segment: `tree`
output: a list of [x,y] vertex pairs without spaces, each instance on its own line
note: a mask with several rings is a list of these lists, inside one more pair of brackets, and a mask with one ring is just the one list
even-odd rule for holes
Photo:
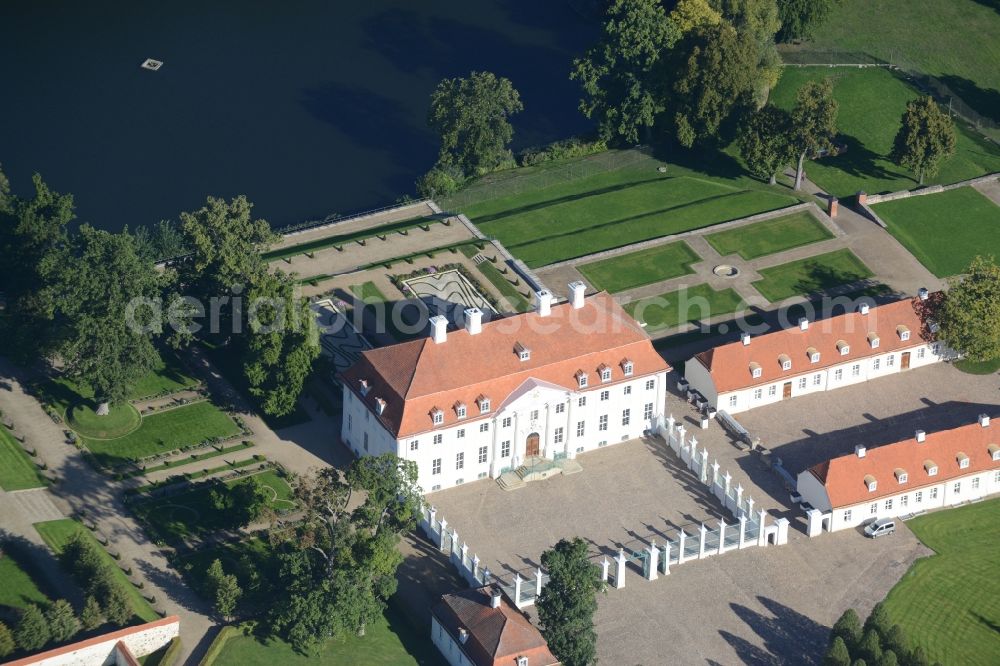
[[953,279],[937,315],[937,321],[940,327],[939,334],[949,347],[974,362],[985,362],[1000,358],[1000,269],[991,258],[976,256],[963,277]]
[[787,42],[812,38],[819,27],[827,20],[834,6],[839,0],[777,0],[777,6],[781,23],[781,29],[778,35],[779,42]]
[[512,159],[508,147],[513,137],[513,129],[508,118],[524,109],[519,94],[509,80],[489,72],[473,72],[468,77],[442,80],[432,94],[428,123],[440,135],[441,141],[438,162],[439,167],[458,166],[466,176],[479,175],[493,170]]
[[262,517],[269,506],[273,491],[266,487],[255,477],[251,477],[230,487],[229,494],[233,513],[237,514],[236,522],[241,526],[248,525]]
[[905,657],[910,653],[908,640],[902,627],[897,624],[893,624],[886,635],[883,638],[883,645],[886,650],[890,650],[894,653],[896,657],[905,661]]
[[225,573],[220,560],[215,558],[206,573],[206,586],[218,613],[226,620],[232,616],[242,592],[235,575]]
[[3,658],[11,654],[16,648],[16,644],[13,633],[5,623],[0,622],[0,658]]
[[574,60],[570,78],[580,82],[583,92],[579,107],[584,116],[597,119],[600,137],[606,141],[618,138],[632,144],[639,142],[641,133],[653,127],[656,116],[663,111],[664,90],[662,83],[661,60],[666,50],[672,47],[680,37],[679,29],[669,21],[660,0],[615,0],[608,9],[601,40],[582,57]]
[[569,541],[563,538],[552,548],[542,554],[541,560],[549,575],[549,580],[536,603],[539,617],[543,628],[542,633],[554,655],[566,666],[585,666],[596,662],[596,643],[597,637],[593,624],[593,617],[597,607],[596,593],[604,588],[597,567],[590,561],[586,542],[579,538]]
[[14,633],[17,645],[26,652],[35,652],[50,642],[50,629],[42,612],[36,604],[28,604],[21,612],[17,626]]
[[877,661],[877,666],[898,666],[898,659],[893,650],[886,649]]
[[874,629],[878,634],[880,638],[885,638],[889,633],[892,624],[883,602],[879,602],[874,605],[872,610],[866,620],[863,627],[864,633]]
[[840,638],[848,649],[853,649],[858,643],[862,636],[862,628],[860,619],[856,612],[853,608],[849,608],[841,615],[832,628],[831,635],[834,639]]
[[781,60],[775,44],[775,36],[781,25],[775,0],[719,0],[723,16],[737,31],[742,37],[753,45],[755,64],[753,73],[752,90],[755,107],[759,108],[766,102],[770,89],[776,85],[781,72]]
[[776,181],[776,174],[796,158],[789,141],[791,125],[790,113],[769,103],[755,113],[750,114],[740,127],[737,136],[737,143],[742,157],[751,173],[762,179],[766,178],[772,186]]
[[122,627],[127,625],[133,617],[133,612],[128,595],[123,586],[115,581],[105,589],[103,612],[108,621],[118,626]]
[[80,615],[80,622],[83,630],[88,631],[95,629],[103,624],[105,620],[100,605],[93,595],[88,595]]
[[712,25],[716,25],[721,22],[722,16],[716,8],[709,4],[708,0],[679,0],[668,16],[668,20],[676,35],[681,37],[698,27]]
[[701,140],[716,137],[721,124],[735,108],[749,104],[754,83],[756,61],[755,44],[727,23],[697,27],[678,46],[677,52],[684,54],[676,67],[677,76],[673,82],[671,100],[675,108],[674,121],[677,141],[687,148]]
[[851,666],[867,666],[867,664],[865,660],[861,658],[858,658],[853,661]]
[[931,662],[927,656],[923,646],[916,646],[910,656],[909,663],[913,666],[930,666]]
[[60,270],[60,287],[59,312],[61,316],[63,333],[58,349],[68,375],[91,387],[99,405],[97,414],[107,414],[110,404],[124,400],[138,380],[150,371],[158,357],[149,332],[149,318],[153,313],[145,307],[131,309],[138,299],[151,299],[159,293],[159,277],[151,265],[142,261],[136,252],[132,238],[128,233],[113,234],[84,225],[72,242],[72,259],[65,262]]
[[64,599],[59,599],[52,604],[44,614],[49,627],[52,641],[60,643],[68,641],[80,631],[80,624],[71,605]]
[[850,666],[851,662],[850,654],[844,640],[839,636],[835,636],[823,659],[823,666]]
[[894,163],[901,167],[909,169],[917,175],[918,184],[922,185],[926,176],[933,176],[937,174],[942,162],[955,153],[956,137],[953,120],[929,95],[908,102],[901,119],[901,126],[895,138],[893,149],[890,156]]
[[833,139],[837,132],[836,124],[838,105],[833,96],[833,87],[829,78],[820,82],[814,81],[806,82],[797,92],[796,103],[791,115],[792,126],[791,143],[798,157],[794,190],[801,189],[805,159],[818,154],[823,150],[833,149]]
[[881,639],[878,632],[875,628],[871,627],[866,629],[856,651],[864,658],[867,663],[876,664],[882,655]]

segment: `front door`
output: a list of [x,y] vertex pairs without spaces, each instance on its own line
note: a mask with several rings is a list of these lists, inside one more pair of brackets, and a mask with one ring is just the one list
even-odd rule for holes
[[910,352],[903,352],[901,356],[901,369],[905,370],[910,367]]
[[533,433],[527,437],[525,457],[540,456],[540,439],[538,433]]
[[789,399],[792,395],[792,382],[786,382],[783,387],[783,399]]

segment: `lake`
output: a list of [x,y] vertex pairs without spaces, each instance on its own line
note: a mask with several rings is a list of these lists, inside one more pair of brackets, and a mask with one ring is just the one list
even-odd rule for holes
[[[425,121],[431,91],[440,79],[486,69],[513,80],[527,110],[515,117],[515,150],[586,131],[591,125],[577,110],[579,87],[568,79],[572,58],[585,50],[599,35],[599,19],[579,9],[596,3],[559,0],[469,0],[333,2],[179,1],[156,3],[114,1],[68,2],[5,0],[0,7],[0,162],[18,193],[30,188],[30,175],[37,170],[54,189],[75,194],[79,219],[109,230],[155,222],[201,206],[206,196],[247,195],[256,205],[255,212],[276,226],[391,204],[401,195],[414,193],[414,181],[436,161],[437,144]],[[163,67],[154,73],[139,66],[147,58],[162,60]]]

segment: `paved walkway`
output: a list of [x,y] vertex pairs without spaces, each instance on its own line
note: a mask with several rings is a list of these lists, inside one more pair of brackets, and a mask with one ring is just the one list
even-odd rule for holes
[[982,194],[999,206],[1000,206],[1000,177],[989,182],[976,184],[973,187]]
[[287,234],[278,242],[273,245],[271,249],[278,249],[311,242],[332,236],[352,233],[418,217],[434,215],[434,211],[427,202],[418,202],[413,204],[396,207],[376,213],[334,222],[328,225],[298,232]]

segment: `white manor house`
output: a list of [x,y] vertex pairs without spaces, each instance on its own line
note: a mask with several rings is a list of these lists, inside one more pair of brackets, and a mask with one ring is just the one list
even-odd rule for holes
[[494,479],[523,465],[574,458],[579,453],[639,437],[662,422],[669,367],[655,350],[646,332],[604,291],[586,298],[584,283],[571,283],[568,303],[553,305],[550,292],[537,292],[537,310],[484,323],[479,309],[466,309],[464,328],[449,331],[446,317],[432,317],[431,336],[363,352],[359,360],[341,375],[344,400],[342,440],[357,456],[390,453],[417,462],[420,486],[429,493],[487,477]]

